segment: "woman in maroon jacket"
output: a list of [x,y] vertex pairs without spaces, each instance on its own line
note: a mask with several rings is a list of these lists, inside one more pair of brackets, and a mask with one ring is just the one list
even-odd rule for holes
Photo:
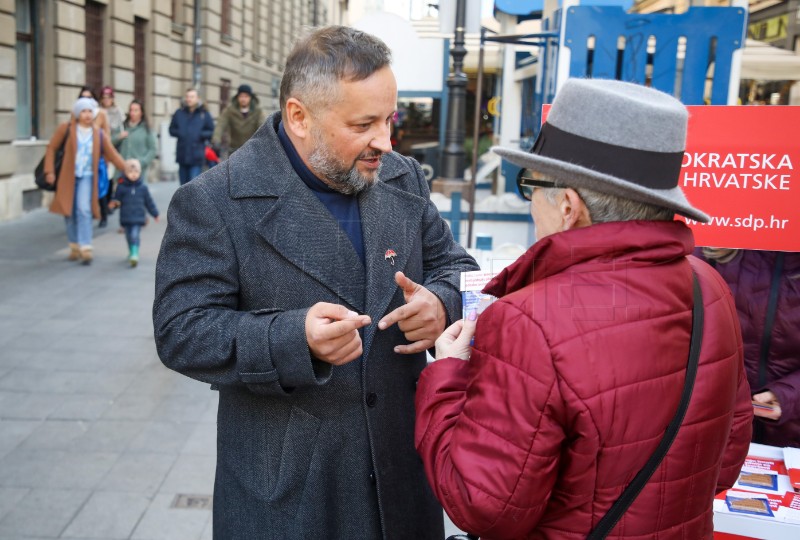
[[704,248],[701,255],[721,274],[733,293],[741,325],[744,348],[744,360],[749,382],[753,393],[755,419],[753,433],[753,441],[781,447],[786,446],[800,447],[800,253]]
[[498,298],[474,323],[475,313],[450,327],[436,343],[436,361],[422,372],[417,389],[416,443],[433,490],[456,526],[487,539],[545,538],[583,539],[591,532],[653,453],[678,407],[684,385],[692,333],[693,272],[700,283],[704,311],[699,366],[688,408],[675,440],[658,468],[610,534],[614,538],[709,539],[713,536],[712,503],[716,493],[733,485],[749,448],[752,414],[749,389],[743,367],[741,337],[733,299],[723,280],[709,266],[689,256],[694,246],[692,232],[683,222],[673,220],[674,212],[705,223],[709,217],[689,204],[678,186],[688,116],[685,107],[672,97],[648,88],[616,81],[569,79],[559,92],[531,153],[495,148],[502,157],[541,176],[518,178],[521,192],[529,200],[538,240],[521,258],[496,277],[484,290]]

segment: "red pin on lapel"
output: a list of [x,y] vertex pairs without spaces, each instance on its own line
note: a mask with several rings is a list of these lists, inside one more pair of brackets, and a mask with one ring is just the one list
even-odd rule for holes
[[395,251],[391,248],[386,250],[385,255],[385,260],[389,260],[390,261],[393,266],[394,264],[394,259],[397,255]]

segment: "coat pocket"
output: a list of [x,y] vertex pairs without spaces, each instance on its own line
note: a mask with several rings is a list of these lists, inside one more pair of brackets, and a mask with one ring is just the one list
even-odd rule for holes
[[269,501],[285,513],[295,514],[302,499],[313,457],[316,451],[316,445],[321,424],[321,420],[294,405],[291,409],[289,420],[284,438],[280,457],[278,474],[274,488],[270,494]]

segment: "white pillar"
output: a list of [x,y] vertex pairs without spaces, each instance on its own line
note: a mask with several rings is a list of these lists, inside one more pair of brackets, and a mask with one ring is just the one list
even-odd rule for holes
[[[506,147],[519,145],[522,108],[521,84],[515,81],[515,62],[516,46],[509,44],[503,44],[502,91],[500,105],[501,124],[499,138],[499,144]],[[507,35],[516,33],[517,17],[503,13],[498,13],[497,17],[501,25],[500,34]]]

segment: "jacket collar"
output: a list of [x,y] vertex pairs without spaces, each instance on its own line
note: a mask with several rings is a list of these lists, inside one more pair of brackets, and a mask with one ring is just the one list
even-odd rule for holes
[[580,264],[586,271],[605,269],[610,266],[615,268],[632,264],[638,266],[655,264],[687,256],[695,246],[692,231],[681,221],[662,222],[652,221],[629,221],[604,223],[550,235],[537,242],[515,262],[505,269],[486,285],[483,291],[499,298],[524,287],[534,282],[565,271]]
[[186,105],[183,101],[182,104],[182,110],[186,112],[188,114],[193,114],[201,112],[205,110],[204,104],[201,100],[197,105],[194,110],[191,110],[188,105]]
[[124,183],[129,185],[133,187],[137,187],[144,181],[141,177],[135,181],[129,180],[126,176],[122,176],[122,178],[121,178]]

